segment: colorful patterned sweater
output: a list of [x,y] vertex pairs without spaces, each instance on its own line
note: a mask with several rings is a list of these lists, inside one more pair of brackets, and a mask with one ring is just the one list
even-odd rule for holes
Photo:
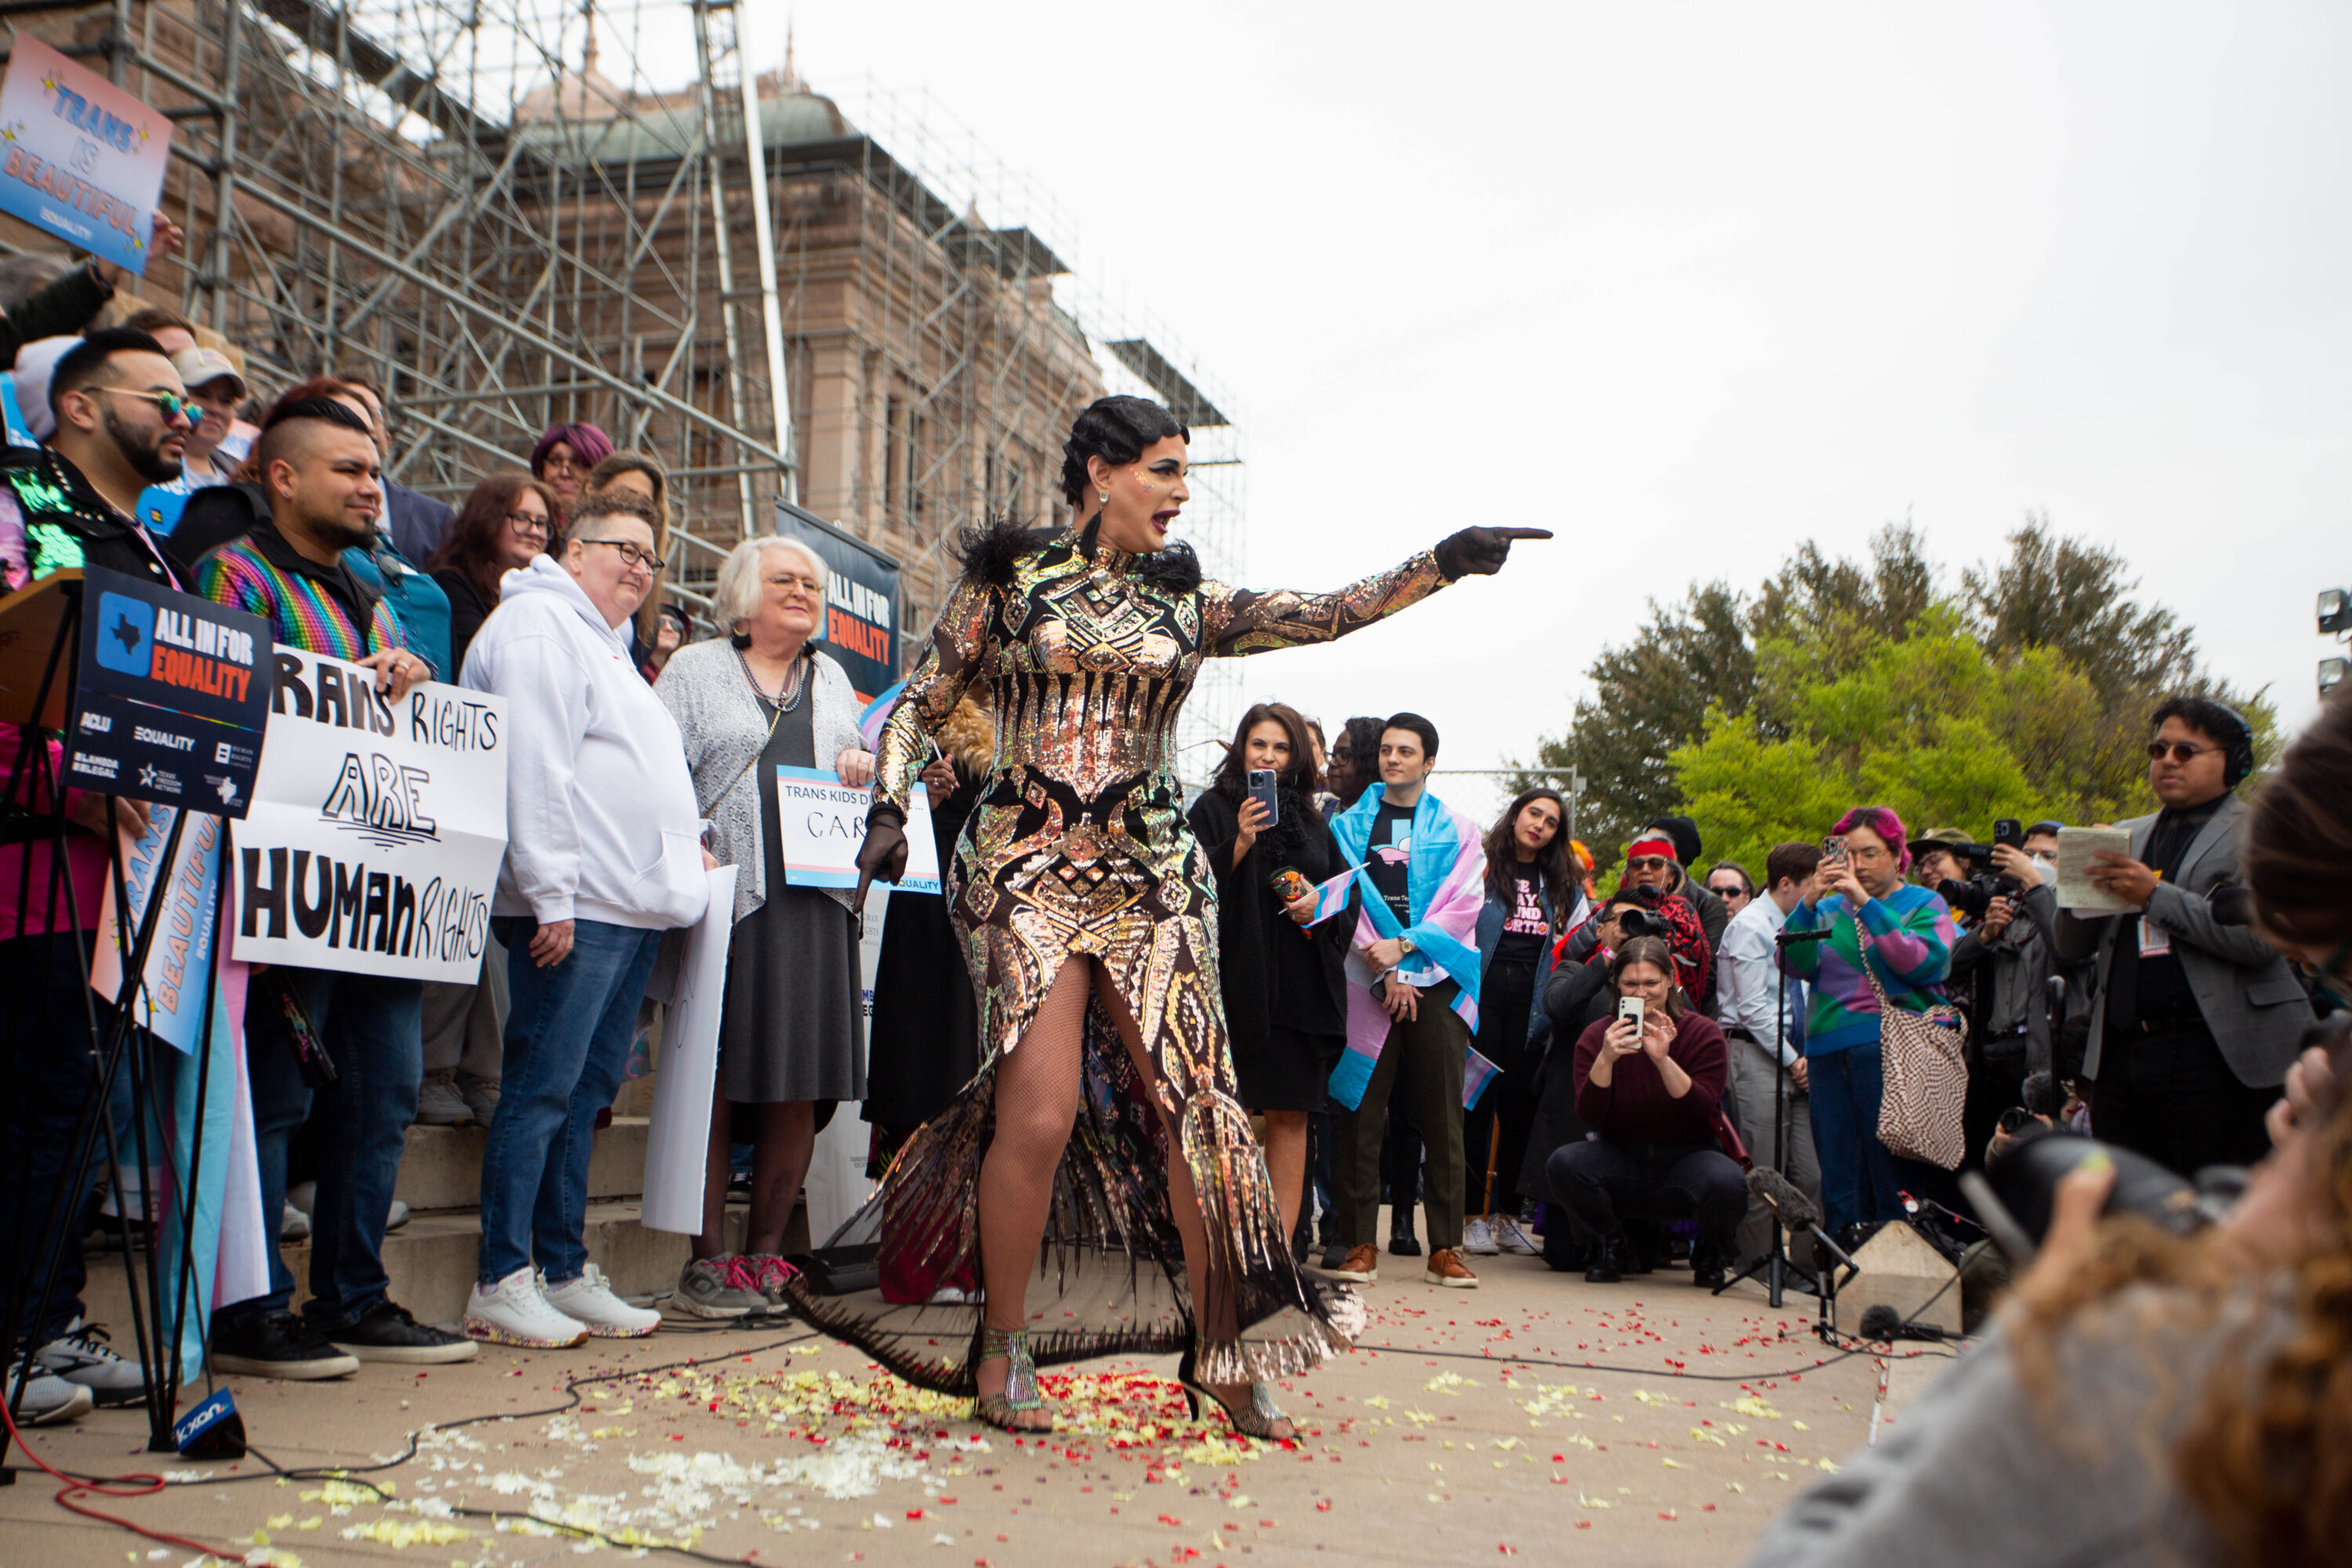
[[[1832,929],[1827,942],[1793,944],[1788,951],[1788,971],[1811,984],[1804,1054],[1816,1058],[1879,1040],[1879,1005],[1863,973],[1855,915],[1844,896],[1832,894],[1815,908],[1801,902],[1786,922],[1789,932]],[[1858,914],[1874,937],[1872,969],[1895,1005],[1918,1013],[1944,999],[1931,988],[1945,981],[1958,931],[1946,901],[1930,889],[1906,883],[1891,893],[1864,902]]]
[[[271,560],[272,552],[294,560],[290,549],[279,542],[278,552],[268,552],[257,531],[211,552],[195,566],[196,591],[213,601],[256,615],[269,622],[276,640],[309,652],[355,661],[382,649],[407,647],[408,640],[399,619],[388,605],[359,586],[339,563],[333,571],[341,575],[350,601],[326,586],[327,569],[308,564],[298,570]],[[354,605],[368,612],[370,623],[363,630],[355,619]]]

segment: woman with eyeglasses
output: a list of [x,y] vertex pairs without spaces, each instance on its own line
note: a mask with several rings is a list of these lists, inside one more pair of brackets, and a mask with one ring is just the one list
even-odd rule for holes
[[[689,1313],[725,1320],[781,1304],[791,1268],[781,1258],[783,1235],[812,1161],[816,1133],[840,1102],[866,1099],[866,1037],[854,900],[850,890],[791,885],[784,866],[776,782],[778,766],[829,769],[852,786],[870,784],[874,766],[858,727],[861,706],[841,666],[811,645],[824,616],[826,567],[810,548],[794,540],[768,535],[739,544],[723,563],[716,583],[715,611],[734,635],[688,646],[669,659],[655,691],[677,721],[714,857],[739,868],[726,976],[703,1228],[680,1279],[675,1300]],[[754,1156],[751,1210],[740,1251],[727,1248],[723,1227],[731,1107],[751,1122]]]
[[1788,971],[1809,984],[1805,1047],[1813,1127],[1827,1225],[1833,1234],[1858,1236],[1860,1227],[1901,1218],[1899,1166],[1913,1165],[1890,1154],[1876,1133],[1884,1085],[1880,1010],[1876,995],[1864,977],[1859,930],[1865,927],[1872,936],[1871,970],[1893,1004],[1916,1013],[1938,1004],[1958,933],[1948,905],[1938,894],[1906,881],[1907,841],[1900,817],[1888,806],[1856,806],[1836,821],[1820,867],[1785,926],[1789,932],[1829,930],[1828,941],[1792,943],[1786,951]]
[[548,486],[520,471],[506,471],[483,479],[470,491],[438,550],[425,564],[430,574],[446,594],[450,604],[453,672],[463,669],[467,651],[484,621],[499,603],[502,582],[508,573],[524,568],[554,545],[556,498]]
[[531,475],[546,485],[555,499],[558,526],[589,490],[588,479],[592,471],[615,450],[613,441],[599,426],[583,421],[552,426],[541,436],[529,457]]

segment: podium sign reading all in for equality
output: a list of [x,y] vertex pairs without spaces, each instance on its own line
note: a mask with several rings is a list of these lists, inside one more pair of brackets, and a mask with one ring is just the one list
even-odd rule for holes
[[20,30],[16,36],[0,96],[0,208],[134,272],[143,274],[168,158],[172,125],[157,110]]
[[84,569],[82,616],[74,698],[67,726],[65,783],[82,789],[242,818],[250,803],[270,708],[273,675],[270,627],[261,618],[103,568]]

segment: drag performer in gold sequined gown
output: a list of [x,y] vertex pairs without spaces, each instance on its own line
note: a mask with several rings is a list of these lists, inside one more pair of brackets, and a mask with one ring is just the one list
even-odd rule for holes
[[[889,872],[912,783],[932,752],[931,737],[969,691],[994,710],[994,766],[948,872],[952,921],[980,993],[982,1068],[972,1082],[900,1151],[877,1195],[820,1256],[877,1262],[877,1287],[826,1295],[816,1279],[798,1282],[793,1299],[803,1313],[921,1386],[994,1397],[1000,1425],[1003,1331],[1026,1330],[1025,1354],[1046,1365],[1109,1353],[1188,1352],[1188,1381],[1232,1391],[1303,1371],[1351,1341],[1364,1314],[1346,1288],[1304,1276],[1295,1265],[1246,1113],[1236,1100],[1218,974],[1213,878],[1184,819],[1174,755],[1178,713],[1203,660],[1329,641],[1415,604],[1466,571],[1496,571],[1517,531],[1472,530],[1335,594],[1256,593],[1202,580],[1189,548],[1157,548],[1183,499],[1183,427],[1156,404],[1114,397],[1090,406],[1074,429],[1065,484],[1083,522],[1066,530],[997,527],[967,538],[965,569],[883,734],[866,867]],[[1286,1433],[1261,1392],[1257,1416]],[[991,1342],[981,1340],[984,1283]]]

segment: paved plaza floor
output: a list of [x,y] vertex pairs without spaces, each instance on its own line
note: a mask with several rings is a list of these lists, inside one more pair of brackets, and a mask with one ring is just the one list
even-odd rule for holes
[[[1420,1261],[1384,1256],[1363,1346],[1281,1391],[1301,1435],[1292,1447],[1253,1445],[1187,1418],[1171,1359],[1093,1363],[1045,1374],[1063,1417],[1052,1436],[1021,1439],[973,1424],[964,1403],[919,1393],[791,1320],[538,1353],[488,1348],[476,1363],[430,1370],[371,1364],[351,1380],[310,1385],[231,1379],[254,1445],[286,1470],[348,1469],[350,1479],[270,1477],[263,1462],[153,1465],[139,1410],[110,1411],[31,1435],[37,1453],[61,1468],[95,1474],[159,1468],[176,1482],[157,1497],[84,1502],[264,1563],[524,1564],[629,1553],[654,1541],[687,1543],[710,1559],[757,1564],[906,1563],[935,1568],[1208,1568],[1299,1563],[1481,1563],[1514,1556],[1606,1564],[1736,1563],[1788,1500],[1863,1445],[1879,1378],[1871,1357],[1838,1355],[1812,1336],[1809,1299],[1773,1312],[1752,1284],[1712,1298],[1676,1268],[1603,1288],[1516,1256],[1475,1259],[1483,1287],[1457,1291],[1424,1283]],[[69,1515],[51,1500],[57,1483],[24,1474],[0,1495],[0,1568],[192,1563],[198,1554]],[[1926,1358],[1897,1364],[1898,1394],[1919,1387],[1942,1363]],[[404,1463],[412,1431],[473,1415],[491,1418],[425,1436]]]

